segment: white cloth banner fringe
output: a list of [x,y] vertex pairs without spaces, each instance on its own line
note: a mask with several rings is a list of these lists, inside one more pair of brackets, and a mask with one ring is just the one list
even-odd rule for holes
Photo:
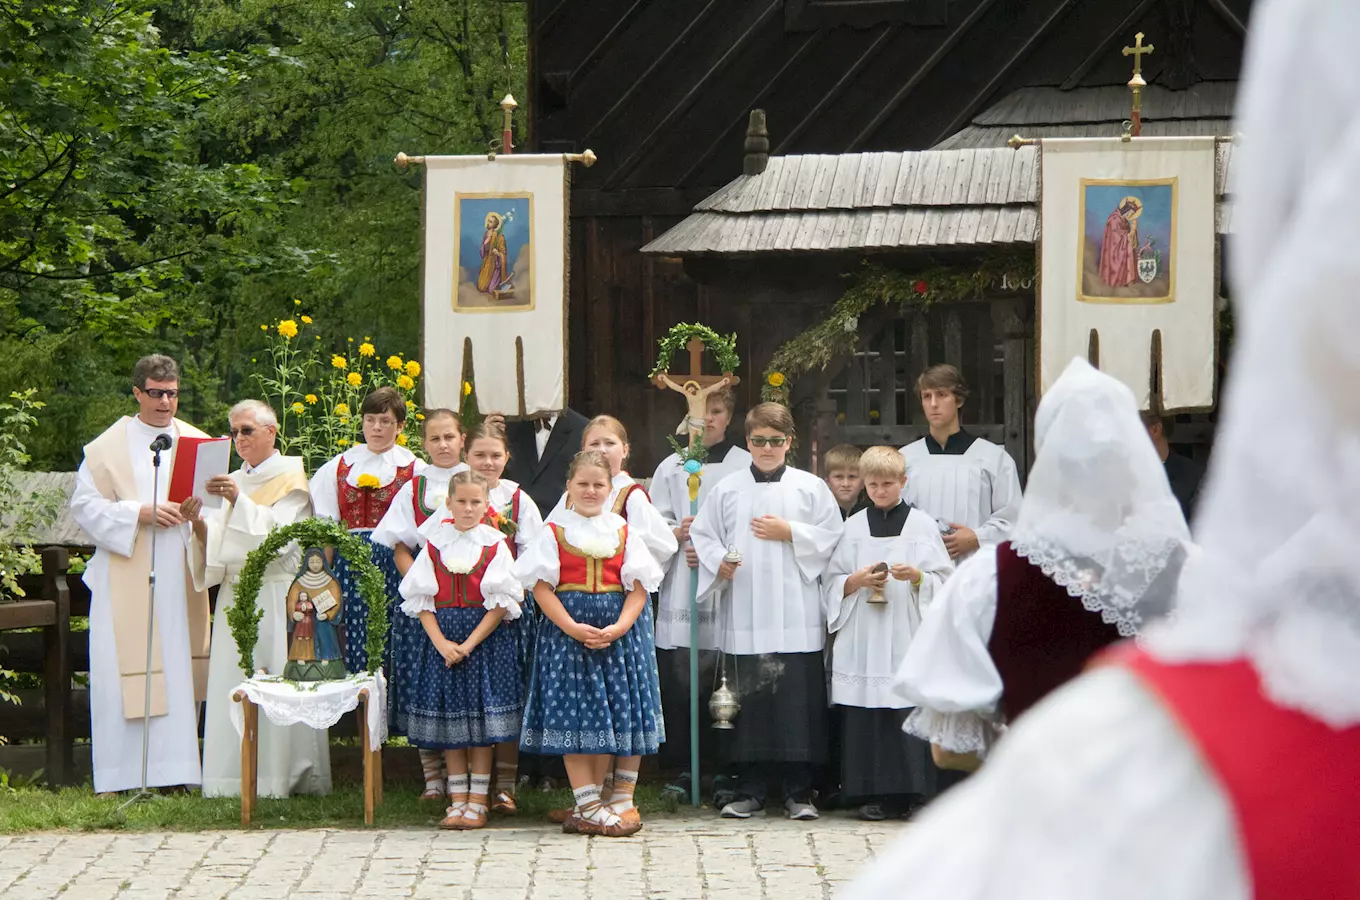
[[[1098,333],[1099,368],[1129,386],[1142,409],[1150,407],[1151,344],[1154,330],[1161,330],[1163,404],[1166,411],[1208,408],[1215,402],[1215,138],[1193,138],[1139,138],[1127,143],[1117,138],[1045,139],[1042,143],[1040,334],[1040,385],[1046,392],[1075,355],[1087,359],[1091,329]],[[1104,278],[1116,261],[1128,259],[1129,285]],[[1117,244],[1122,237],[1126,245],[1103,250],[1104,243]]]
[[[372,675],[356,674],[342,680],[300,683],[287,681],[275,676],[258,676],[240,683],[228,693],[229,699],[239,690],[261,709],[273,724],[283,727],[302,723],[314,729],[326,729],[336,724],[342,716],[358,707],[361,691],[368,689],[369,697],[366,707],[370,750],[379,750],[387,738],[387,720],[386,679],[380,671]],[[241,703],[232,701],[230,705],[232,722],[239,736],[244,737],[244,710]]]
[[[480,410],[503,412],[512,417],[557,411],[565,408],[567,268],[567,211],[570,164],[562,154],[512,154],[489,160],[484,156],[425,156],[423,290],[423,348],[425,407],[461,408],[465,341],[471,339],[474,384]],[[492,213],[504,219],[502,266],[485,290],[479,290],[478,275],[486,251]],[[523,342],[523,407],[517,375],[516,340]],[[504,278],[509,284],[500,295],[491,293]]]

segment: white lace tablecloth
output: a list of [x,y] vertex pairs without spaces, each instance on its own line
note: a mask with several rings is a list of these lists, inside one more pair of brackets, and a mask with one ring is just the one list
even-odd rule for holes
[[[387,737],[386,702],[386,680],[380,671],[374,674],[354,674],[343,680],[311,682],[292,682],[277,676],[256,676],[232,687],[229,698],[240,690],[264,712],[270,721],[279,726],[303,724],[315,729],[325,729],[335,725],[342,716],[358,707],[361,691],[368,688],[367,719],[370,749],[378,751]],[[241,703],[230,702],[232,721],[239,735],[244,736],[244,710]]]

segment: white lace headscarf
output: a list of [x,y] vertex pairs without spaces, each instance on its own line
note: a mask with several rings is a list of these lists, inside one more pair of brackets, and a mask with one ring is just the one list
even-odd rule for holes
[[1230,246],[1235,305],[1235,348],[1212,465],[1196,519],[1196,536],[1203,552],[1184,568],[1175,620],[1147,636],[1152,651],[1170,660],[1250,659],[1272,700],[1342,728],[1360,723],[1360,219],[1354,207],[1354,186],[1360,182],[1360,73],[1354,65],[1354,47],[1360,44],[1360,2],[1268,2],[1255,12],[1239,119],[1245,142],[1234,150],[1237,231]]
[[1162,464],[1142,424],[1133,395],[1124,384],[1075,358],[1041,400],[1035,419],[1036,458],[1010,540],[1015,553],[1026,558],[1126,637],[1140,633],[1145,623],[1166,614],[1172,604],[1178,574],[1187,554],[1189,534],[1182,511],[1172,492]]

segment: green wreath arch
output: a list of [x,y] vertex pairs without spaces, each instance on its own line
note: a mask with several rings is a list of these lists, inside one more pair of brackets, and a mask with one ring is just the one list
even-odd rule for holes
[[740,366],[740,359],[736,351],[737,334],[721,335],[703,324],[678,323],[669,330],[667,334],[658,340],[659,352],[655,367],[648,375],[649,380],[668,371],[674,354],[682,350],[691,338],[698,337],[713,355],[719,369],[722,373],[734,373]]
[[249,554],[235,584],[234,603],[227,613],[227,619],[237,646],[240,666],[248,679],[254,675],[253,650],[258,639],[259,623],[264,615],[257,602],[265,570],[283,548],[295,541],[303,548],[331,546],[357,570],[359,593],[368,605],[366,629],[367,670],[371,675],[381,666],[385,645],[388,620],[385,577],[372,561],[370,548],[361,538],[348,532],[338,522],[314,517],[272,530],[263,543]]

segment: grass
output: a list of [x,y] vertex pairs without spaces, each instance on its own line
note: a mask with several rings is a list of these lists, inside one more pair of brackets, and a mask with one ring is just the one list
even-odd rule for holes
[[[98,799],[88,786],[55,792],[35,787],[22,787],[0,792],[0,835],[53,830],[199,831],[204,830],[240,830],[240,803],[236,798],[204,798],[196,793],[164,795],[119,811],[123,799]],[[339,783],[328,797],[300,796],[287,799],[259,798],[251,829],[280,828],[363,828],[363,801],[361,785]],[[387,784],[384,791],[384,801],[375,812],[376,828],[434,827],[442,816],[442,807],[418,802],[419,789],[415,785]],[[519,794],[519,814],[513,818],[493,817],[493,822],[547,825],[547,810],[571,804],[571,791],[564,789],[549,793],[528,790]],[[644,815],[677,811],[674,797],[662,794],[659,786],[639,785],[636,795],[637,806]]]

